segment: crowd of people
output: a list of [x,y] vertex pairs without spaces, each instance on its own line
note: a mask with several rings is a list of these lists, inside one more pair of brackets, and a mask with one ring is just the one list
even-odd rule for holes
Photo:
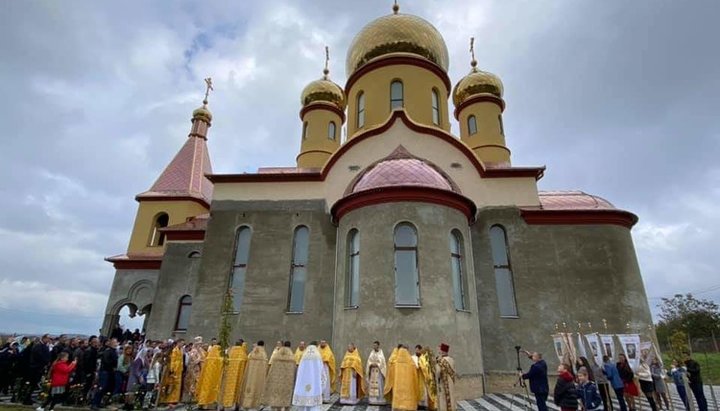
[[[558,376],[556,384],[552,393],[554,403],[564,411],[582,409],[588,411],[598,410],[613,411],[612,391],[621,411],[637,411],[636,399],[642,393],[645,397],[652,411],[665,410],[672,410],[666,380],[670,377],[687,411],[691,409],[686,387],[690,389],[697,405],[697,411],[707,411],[708,406],[703,389],[700,365],[686,352],[684,362],[673,361],[670,370],[666,370],[658,357],[640,359],[635,371],[624,354],[619,354],[617,363],[607,356],[603,356],[603,364],[598,364],[582,356],[572,365],[565,361],[561,361],[557,368]],[[540,353],[524,351],[533,362],[527,374],[520,372],[520,379],[529,380],[529,388],[535,397],[538,411],[547,411],[547,400],[551,392],[549,388],[547,366]]]
[[88,405],[94,410],[114,402],[126,409],[150,409],[162,404],[172,408],[179,404],[190,404],[202,409],[249,410],[267,407],[283,410],[295,406],[305,411],[316,411],[337,392],[341,404],[356,404],[365,399],[372,405],[392,405],[393,409],[456,411],[454,385],[456,377],[453,359],[449,355],[449,345],[441,344],[436,355],[429,347],[415,346],[413,352],[404,343],[395,347],[387,359],[377,340],[373,345],[365,363],[357,347],[353,343],[348,346],[338,367],[332,350],[326,341],[300,342],[294,350],[290,341],[278,341],[269,355],[262,340],[249,347],[242,339],[223,351],[215,338],[206,344],[200,336],[187,343],[184,339],[161,341],[146,340],[140,332],[130,333],[121,331],[108,338],[92,336],[88,339],[43,336],[36,339],[24,337],[10,339],[0,350],[0,394],[12,395],[12,401],[37,406],[37,411],[52,411],[57,404]]

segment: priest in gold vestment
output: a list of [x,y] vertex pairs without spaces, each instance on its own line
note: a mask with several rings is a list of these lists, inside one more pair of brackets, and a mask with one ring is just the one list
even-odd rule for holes
[[385,405],[386,401],[384,395],[384,389],[387,372],[387,366],[383,351],[380,348],[380,344],[378,340],[373,343],[373,348],[368,357],[366,368],[367,381],[368,401],[369,405]]
[[180,401],[181,395],[182,380],[183,374],[183,362],[184,358],[183,351],[183,340],[178,340],[171,349],[163,369],[163,373],[160,384],[159,404],[176,404]]
[[454,384],[456,376],[454,365],[454,360],[448,355],[450,347],[446,344],[440,344],[440,355],[437,360],[436,368],[437,386],[437,409],[440,411],[456,411],[456,400],[454,392]]
[[425,392],[425,398],[427,402],[426,406],[429,411],[435,411],[437,408],[437,386],[435,374],[436,369],[435,366],[435,358],[433,352],[429,347],[425,347],[418,359],[418,367],[420,372],[419,376]]
[[246,343],[241,339],[236,342],[236,345],[229,349],[227,364],[225,368],[225,372],[223,376],[222,394],[221,405],[226,410],[234,410],[239,402],[239,395],[243,386],[244,377],[248,358]]
[[203,362],[205,361],[206,353],[202,346],[202,337],[198,336],[194,340],[192,344],[189,344],[185,357],[186,360],[183,387],[182,401],[185,403],[191,403],[196,401],[197,397],[197,388]]
[[355,345],[350,343],[341,364],[341,380],[340,403],[352,405],[357,404],[361,398],[365,396],[364,388],[365,384],[363,376],[364,375],[361,357]]
[[300,341],[299,345],[294,354],[296,365],[299,366],[300,362],[305,351],[306,346],[304,341]]
[[262,403],[266,406],[270,407],[275,410],[279,410],[283,411],[288,410],[291,406],[295,381],[296,366],[294,354],[291,349],[291,343],[287,340],[272,356],[272,363],[269,368],[267,375]]
[[331,394],[335,391],[336,375],[336,361],[333,352],[325,340],[320,341],[319,350],[322,358],[324,370],[323,375],[323,401],[326,402],[330,401]]
[[398,347],[394,348],[390,355],[388,359],[387,368],[387,372],[383,394],[387,402],[392,402],[392,385],[388,386],[390,381],[394,379],[395,371],[395,365],[396,363],[398,350],[403,346],[399,345]]
[[215,344],[209,347],[205,361],[200,371],[196,395],[198,407],[206,409],[213,408],[217,405],[223,370],[223,360],[220,345]]
[[418,392],[417,371],[411,356],[406,347],[403,346],[397,349],[395,358],[391,359],[391,363],[392,371],[388,371],[388,378],[385,390],[386,395],[392,391],[392,411],[414,411],[418,409]]
[[248,356],[248,362],[246,370],[245,379],[240,401],[240,406],[246,410],[261,408],[260,407],[265,388],[268,359],[263,340],[257,342],[251,353]]

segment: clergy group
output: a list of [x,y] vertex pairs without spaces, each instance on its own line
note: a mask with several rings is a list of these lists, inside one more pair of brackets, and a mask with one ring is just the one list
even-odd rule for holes
[[[264,341],[258,341],[250,348],[242,339],[224,351],[216,342],[192,360],[193,367],[184,366],[187,360],[182,340],[170,343],[159,361],[161,379],[159,384],[158,403],[172,407],[180,402],[195,403],[199,409],[252,410],[267,408],[286,410],[293,406],[302,411],[319,411],[323,403],[335,402],[339,396],[340,404],[353,405],[365,401],[371,405],[391,405],[393,410],[415,411],[420,407],[429,410],[456,411],[454,388],[456,374],[453,360],[449,355],[449,346],[441,343],[436,356],[431,348],[416,345],[412,352],[406,344],[398,344],[386,358],[379,341],[375,341],[364,362],[359,350],[353,343],[349,344],[338,367],[334,353],[326,341],[300,342],[293,352],[291,341],[278,341],[269,356]],[[179,393],[187,391],[187,384],[192,385],[192,398],[181,397]]]

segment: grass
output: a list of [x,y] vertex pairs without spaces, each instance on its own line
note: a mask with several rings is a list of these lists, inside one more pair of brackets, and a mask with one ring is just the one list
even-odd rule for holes
[[[695,352],[692,357],[701,365],[701,373],[704,384],[720,385],[720,353],[699,353]],[[663,355],[663,359],[667,367],[670,367],[671,361],[670,357],[667,353]]]

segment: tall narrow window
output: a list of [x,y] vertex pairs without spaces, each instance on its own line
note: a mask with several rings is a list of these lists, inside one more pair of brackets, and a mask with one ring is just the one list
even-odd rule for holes
[[251,228],[244,226],[238,229],[236,236],[235,254],[234,258],[233,267],[229,284],[233,299],[233,308],[234,312],[239,312],[242,302],[249,255],[249,251],[251,236]]
[[402,223],[395,227],[394,235],[395,267],[395,297],[397,306],[420,306],[419,279],[417,261],[417,231],[410,223]]
[[300,226],[295,229],[293,241],[293,252],[291,266],[288,305],[288,312],[299,313],[303,312],[304,302],[304,292],[307,274],[308,251],[309,239],[309,229],[305,226]]
[[440,124],[440,119],[439,100],[438,93],[436,89],[432,89],[432,118],[433,124],[438,125]]
[[403,84],[400,80],[396,80],[391,83],[390,92],[390,100],[391,110],[403,107]]
[[188,325],[191,312],[192,300],[191,296],[185,294],[179,301],[178,309],[177,314],[175,326],[175,331],[183,331],[187,330]]
[[360,274],[359,270],[360,266],[360,252],[359,235],[358,230],[354,229],[349,232],[346,249],[348,257],[347,259],[346,292],[346,307],[358,307],[359,303],[359,290]]
[[169,222],[169,217],[167,213],[159,213],[155,218],[153,225],[149,243],[149,246],[160,246],[164,245],[165,238],[165,234],[160,231],[160,229],[167,227]]
[[500,314],[503,317],[517,317],[518,315],[515,297],[513,278],[507,244],[507,239],[505,230],[502,226],[496,225],[490,228],[490,239],[496,285],[496,290],[498,299]]
[[463,259],[462,254],[463,250],[462,235],[458,230],[453,230],[450,235],[450,248],[453,290],[453,296],[455,308],[459,310],[467,310],[466,293],[466,287],[465,274],[463,270]]
[[328,139],[333,140],[337,139],[336,138],[336,126],[335,122],[331,121],[328,126]]
[[468,130],[469,135],[473,135],[477,133],[477,121],[475,116],[474,115],[470,115],[467,120]]
[[498,115],[498,121],[500,132],[503,136],[504,134],[504,127],[502,117],[501,115]]
[[302,136],[302,138],[303,140],[307,138],[308,123],[307,121],[303,123]]
[[361,129],[364,125],[365,121],[365,97],[363,92],[362,91],[358,94],[357,101],[357,127]]

